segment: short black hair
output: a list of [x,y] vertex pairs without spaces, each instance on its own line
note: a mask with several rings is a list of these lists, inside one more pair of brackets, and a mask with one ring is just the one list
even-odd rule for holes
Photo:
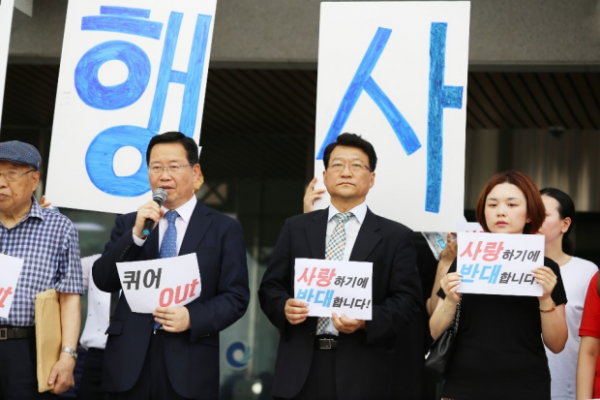
[[573,242],[569,237],[574,225],[576,213],[574,202],[568,194],[556,188],[544,188],[539,192],[543,196],[548,196],[554,198],[559,203],[558,212],[562,220],[569,218],[572,220],[568,230],[563,234],[562,243],[562,249],[564,253],[573,256],[575,251],[575,246]]
[[344,146],[358,148],[368,155],[369,163],[370,172],[374,172],[377,164],[377,157],[374,148],[371,143],[370,143],[357,134],[349,133],[342,133],[337,137],[336,141],[331,143],[325,148],[323,157],[324,167],[326,169],[328,168],[330,157],[333,150],[338,146]]
[[147,149],[146,156],[147,165],[149,165],[151,152],[153,147],[158,144],[173,143],[180,143],[184,147],[188,163],[194,165],[199,163],[198,148],[198,144],[191,138],[180,132],[172,131],[173,132],[168,132],[154,136],[150,141]]

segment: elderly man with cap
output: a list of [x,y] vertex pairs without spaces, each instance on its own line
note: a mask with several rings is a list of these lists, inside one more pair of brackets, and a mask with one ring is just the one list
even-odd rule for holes
[[[77,231],[69,219],[58,213],[40,207],[33,194],[39,184],[41,157],[36,148],[20,141],[0,142],[0,253],[24,261],[20,276],[15,291],[8,319],[0,318],[0,398],[44,399],[54,397],[74,385],[73,372],[77,355],[76,350],[80,326],[80,296],[83,292],[81,265]],[[54,386],[51,392],[38,393],[34,319],[34,306],[36,294],[52,288],[56,289],[60,296],[62,347],[58,362],[54,365],[47,382]]]

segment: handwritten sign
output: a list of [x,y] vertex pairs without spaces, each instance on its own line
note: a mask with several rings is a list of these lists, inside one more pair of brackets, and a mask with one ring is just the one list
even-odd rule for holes
[[[321,2],[315,155],[314,171],[319,180],[317,187],[323,187],[322,178],[324,149],[344,131],[359,134],[374,145],[378,158],[375,183],[368,196],[369,206],[377,213],[407,225],[417,232],[454,232],[457,222],[463,221],[467,82],[470,2]],[[322,209],[330,203],[327,195],[315,204]]]
[[10,39],[14,4],[14,0],[1,0],[0,3],[0,123],[2,119],[2,114],[4,94],[5,82]]
[[59,206],[115,213],[128,212],[149,199],[148,170],[145,157],[148,143],[155,134],[177,130],[199,142],[201,122],[216,4],[216,0],[190,1],[124,0],[117,3],[103,0],[70,0],[68,9],[58,87],[49,164],[47,195]]
[[200,296],[201,290],[201,281],[196,254],[189,254],[180,257],[121,263],[117,263],[118,270],[123,292],[132,311],[140,313],[152,313],[156,307],[182,307]]
[[343,314],[352,318],[367,320],[372,320],[372,263],[364,262],[339,261],[307,259],[298,258],[295,262],[295,282],[294,293],[296,299],[304,301],[308,304],[309,316],[330,317],[335,312],[339,317]]
[[458,253],[457,270],[462,277],[458,291],[462,293],[473,293],[530,296],[540,296],[544,293],[542,286],[535,281],[531,270],[543,265],[545,243],[543,235],[472,233],[458,232]]
[[0,264],[3,268],[0,268],[0,318],[8,318],[12,304],[19,276],[23,266],[24,260],[0,254]]

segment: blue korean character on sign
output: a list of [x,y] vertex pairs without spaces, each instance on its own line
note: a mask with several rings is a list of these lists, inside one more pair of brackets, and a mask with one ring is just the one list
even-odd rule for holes
[[[118,177],[113,167],[114,156],[122,147],[132,147],[145,154],[150,139],[159,132],[164,114],[168,92],[171,84],[179,84],[185,86],[179,126],[179,131],[192,138],[196,124],[212,15],[197,14],[187,72],[172,69],[184,13],[171,12],[165,31],[163,23],[149,20],[151,10],[145,9],[109,6],[101,6],[99,16],[86,16],[82,18],[81,32],[98,31],[133,35],[155,41],[163,39],[163,46],[156,82],[150,82],[152,67],[149,57],[144,50],[137,45],[125,40],[111,40],[98,44],[85,53],[78,62],[74,75],[75,87],[79,97],[87,106],[100,110],[117,110],[131,106],[139,100],[150,85],[155,85],[155,92],[151,108],[148,112],[148,123],[146,127],[127,125],[114,126],[99,132],[89,145],[85,159],[86,168],[89,178],[96,187],[107,194],[125,197],[137,197],[149,191],[148,170],[144,161],[133,175]],[[100,82],[98,75],[100,68],[109,61],[120,61],[128,67],[128,79],[117,85],[105,86]]]
[[[462,108],[464,86],[449,86],[445,84],[445,63],[447,23],[433,22],[430,28],[430,59],[427,130],[427,173],[425,211],[432,213],[440,213],[443,170],[443,118],[445,108],[458,109]],[[317,154],[317,160],[323,160],[325,148],[334,141],[342,131],[363,91],[370,97],[381,111],[394,131],[407,156],[410,156],[421,148],[421,143],[412,127],[392,101],[374,79],[372,74],[392,34],[392,30],[379,26],[339,106],[324,140]]]

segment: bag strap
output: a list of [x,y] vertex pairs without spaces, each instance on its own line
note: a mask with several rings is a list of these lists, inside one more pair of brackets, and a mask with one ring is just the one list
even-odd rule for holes
[[452,324],[454,325],[454,329],[456,333],[458,330],[460,316],[461,310],[462,297],[461,300],[457,305],[455,313]]

